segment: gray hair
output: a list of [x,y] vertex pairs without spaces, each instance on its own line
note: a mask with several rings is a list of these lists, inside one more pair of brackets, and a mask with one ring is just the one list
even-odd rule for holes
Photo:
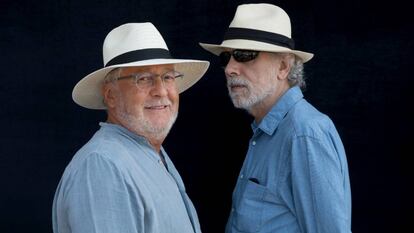
[[287,58],[291,68],[287,77],[288,83],[290,87],[298,86],[299,87],[303,90],[306,88],[306,84],[304,76],[304,68],[302,59],[293,54],[289,53],[271,53],[275,55],[274,57],[279,59],[286,58]]
[[290,62],[291,68],[287,78],[290,87],[298,86],[299,87],[303,90],[306,88],[306,82],[304,76],[304,67],[302,59],[301,59],[296,56],[293,57],[295,58],[290,59]]
[[[122,70],[123,69],[119,67],[119,68],[112,69],[111,71],[106,74],[103,80],[102,86],[103,85],[110,83],[114,85],[115,85],[114,82],[118,77],[119,79]],[[105,107],[107,107],[106,103],[104,98],[102,98],[102,101]]]
[[114,69],[113,68],[110,72],[109,71],[106,75],[103,81],[104,84],[115,81],[116,79],[120,77],[120,74],[122,70],[123,69],[119,67]]

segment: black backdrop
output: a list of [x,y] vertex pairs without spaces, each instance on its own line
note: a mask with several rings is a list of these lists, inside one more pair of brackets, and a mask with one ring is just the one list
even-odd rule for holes
[[[98,129],[98,122],[106,120],[104,112],[82,109],[71,101],[72,88],[80,78],[102,66],[102,42],[108,31],[122,23],[152,21],[163,35],[174,57],[211,60],[211,67],[204,78],[181,96],[179,117],[164,145],[181,174],[198,212],[203,231],[209,233],[223,232],[231,201],[231,193],[246,150],[250,134],[250,117],[242,111],[233,108],[227,96],[223,73],[214,57],[199,47],[198,42],[220,42],[238,4],[257,1],[215,0],[157,0],[153,1],[121,0],[80,1],[62,0],[28,1],[0,0],[0,101],[1,136],[0,142],[0,232],[51,232],[51,208],[54,192],[65,167],[73,155],[91,136]],[[412,19],[409,8],[400,2],[380,3],[375,1],[343,0],[337,1],[323,0],[305,1],[292,0],[288,1],[269,1],[282,7],[290,14],[297,48],[315,53],[314,59],[305,65],[308,87],[304,97],[333,119],[346,147],[350,171],[353,199],[353,232],[402,232],[402,227],[409,227],[409,212],[414,211],[409,188],[414,185],[410,160],[413,136],[412,92],[413,80],[411,76],[413,44]]]

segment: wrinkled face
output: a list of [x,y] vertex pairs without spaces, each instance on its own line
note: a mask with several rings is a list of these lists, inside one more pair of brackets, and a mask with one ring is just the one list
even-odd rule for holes
[[246,62],[238,62],[232,57],[225,68],[225,72],[229,94],[235,107],[245,109],[249,111],[255,106],[263,102],[265,99],[274,94],[278,86],[277,80],[278,64],[275,57],[269,57],[272,55],[261,51],[256,59]]
[[108,109],[108,113],[113,115],[121,125],[140,135],[150,138],[159,139],[165,138],[176,119],[178,112],[179,100],[179,96],[175,81],[170,79],[169,74],[174,74],[174,65],[158,65],[156,66],[136,67],[122,68],[119,79],[107,85],[113,85],[113,99],[111,103],[106,99]]

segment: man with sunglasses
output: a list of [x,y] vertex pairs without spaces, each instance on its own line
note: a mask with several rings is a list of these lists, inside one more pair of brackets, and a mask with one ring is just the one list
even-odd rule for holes
[[226,228],[226,233],[247,232],[275,233],[279,232],[288,233],[324,233],[351,232],[351,198],[350,185],[346,155],[340,138],[331,120],[306,101],[303,97],[301,89],[305,87],[303,76],[303,64],[311,59],[313,54],[295,50],[291,34],[290,19],[284,10],[271,4],[245,4],[238,7],[232,22],[220,45],[199,43],[203,48],[219,56],[226,77],[229,94],[235,107],[247,110],[254,118],[252,125],[253,135],[249,142],[248,151],[233,193],[233,201],[230,215]]
[[86,76],[76,84],[72,94],[74,101],[81,106],[90,109],[107,109],[107,121],[100,124],[100,128],[88,143],[79,150],[65,170],[56,192],[53,204],[53,232],[58,233],[81,232],[134,232],[157,233],[163,232],[178,233],[197,233],[201,232],[197,215],[194,207],[186,192],[183,181],[164,149],[162,145],[178,114],[179,94],[189,88],[203,76],[210,64],[205,61],[195,60],[173,59],[160,33],[151,23],[128,23],[114,29],[104,38],[103,53],[105,67]]

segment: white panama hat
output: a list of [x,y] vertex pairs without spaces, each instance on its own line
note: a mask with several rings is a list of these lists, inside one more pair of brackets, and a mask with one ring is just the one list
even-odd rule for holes
[[291,25],[289,16],[284,10],[277,6],[270,4],[261,3],[257,4],[244,4],[238,6],[234,17],[224,37],[223,41],[220,45],[214,44],[199,43],[201,47],[218,56],[224,49],[240,49],[273,52],[283,52],[292,53],[298,56],[305,62],[309,61],[313,56],[313,54],[297,50],[294,50],[294,42],[291,36]]
[[103,44],[103,55],[104,67],[88,75],[79,81],[75,86],[72,93],[72,97],[75,103],[83,107],[90,109],[106,109],[101,91],[104,78],[109,72],[115,68],[122,67],[132,67],[167,64],[174,64],[176,70],[184,74],[183,79],[177,79],[177,86],[179,93],[183,92],[194,84],[202,77],[209,67],[209,61],[182,59],[173,59],[170,54],[167,46],[162,36],[152,23],[147,22],[145,23],[130,23],[124,24],[110,31],[106,37]]

